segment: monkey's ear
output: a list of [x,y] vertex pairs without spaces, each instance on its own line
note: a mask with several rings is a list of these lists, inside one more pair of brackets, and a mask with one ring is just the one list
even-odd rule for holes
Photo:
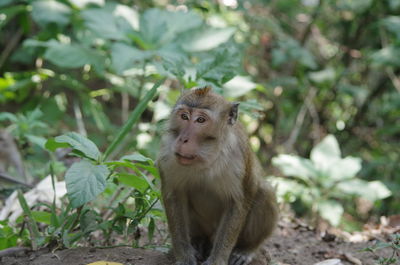
[[238,115],[238,111],[239,105],[241,103],[235,102],[231,104],[231,108],[230,108],[228,120],[228,124],[233,125],[237,120]]

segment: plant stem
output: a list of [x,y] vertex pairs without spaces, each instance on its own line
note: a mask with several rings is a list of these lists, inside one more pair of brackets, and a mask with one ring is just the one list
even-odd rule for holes
[[141,99],[139,103],[131,114],[128,120],[121,129],[116,137],[107,149],[104,154],[103,161],[105,161],[108,157],[115,149],[121,142],[125,136],[126,136],[133,126],[139,119],[141,115],[144,111],[146,108],[149,101],[153,98],[157,91],[157,89],[165,80],[165,78],[164,78],[155,83],[151,90],[147,92],[145,96]]

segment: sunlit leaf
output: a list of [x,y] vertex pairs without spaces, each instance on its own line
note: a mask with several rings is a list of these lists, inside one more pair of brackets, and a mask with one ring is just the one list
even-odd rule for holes
[[380,66],[396,66],[396,67],[400,66],[400,48],[393,46],[390,46],[383,48],[373,53],[370,57],[373,63],[374,64]]
[[191,33],[183,43],[182,47],[185,51],[192,52],[197,52],[211,50],[228,41],[236,30],[233,28],[213,28],[205,27]]
[[391,196],[391,192],[382,182],[378,181],[373,181],[369,182],[359,179],[353,179],[348,181],[342,182],[337,185],[337,187],[342,193],[347,194],[352,194],[360,196],[369,200],[373,202],[377,200],[383,199]]
[[289,176],[298,177],[305,180],[316,178],[317,172],[310,160],[306,159],[297,156],[291,155],[281,154],[271,160],[273,165],[279,168],[285,176]]
[[315,166],[319,169],[324,171],[328,169],[334,163],[341,159],[341,154],[340,150],[339,145],[336,139],[333,135],[328,135],[318,144],[312,149],[310,157]]
[[255,88],[256,88],[257,84],[251,81],[250,77],[242,76],[235,76],[235,77],[226,83],[225,83],[223,87],[224,89],[224,94],[229,97],[239,97],[249,92]]
[[329,200],[325,200],[318,203],[318,211],[323,218],[327,220],[330,224],[334,226],[338,226],[340,223],[341,218],[344,211],[343,206],[339,203],[337,201]]
[[351,178],[356,176],[356,175],[361,169],[361,160],[360,158],[352,157],[346,157],[346,158],[338,160],[333,160],[332,163],[328,166],[326,174],[327,173],[328,174],[330,179],[334,181],[338,181]]

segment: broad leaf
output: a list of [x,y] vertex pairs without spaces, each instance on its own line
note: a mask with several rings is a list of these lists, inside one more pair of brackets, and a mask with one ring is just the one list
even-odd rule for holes
[[132,187],[143,193],[144,193],[149,186],[149,185],[146,180],[138,176],[131,174],[122,173],[118,173],[118,181],[119,181],[125,185]]
[[106,186],[106,179],[109,174],[109,171],[106,166],[102,165],[94,165],[87,161],[83,160],[72,165],[67,171],[65,177],[66,184],[68,197],[71,203],[74,208],[81,206],[86,203],[94,199],[102,192],[103,192]]
[[302,158],[297,156],[291,155],[282,154],[273,158],[272,161],[273,165],[279,168],[285,176],[289,176],[298,177],[302,179],[307,181],[309,179],[316,178],[317,173],[313,165],[310,160]]
[[383,19],[381,23],[391,32],[397,35],[397,39],[400,39],[400,16],[390,16],[384,19]]
[[112,13],[104,9],[96,8],[91,8],[93,9],[88,9],[81,12],[83,18],[87,27],[98,35],[99,37],[107,39],[118,40],[122,40],[126,38],[123,31],[119,28],[116,20]]
[[82,46],[78,45],[72,45],[57,43],[58,44],[53,44],[49,46],[45,53],[44,57],[51,62],[56,65],[61,67],[70,68],[76,68],[84,66],[85,64],[89,64],[97,66],[101,68],[102,60],[101,56],[100,56],[94,51]]
[[242,76],[237,76],[232,79],[226,83],[224,85],[224,94],[229,97],[239,97],[247,93],[255,88],[256,88],[257,84],[251,81],[250,77]]
[[337,185],[337,189],[341,192],[345,194],[351,194],[355,195],[360,196],[373,202],[377,200],[383,199],[391,196],[391,192],[382,182],[378,181],[373,181],[369,182],[359,179],[353,179],[348,181],[342,182]]
[[237,68],[239,64],[239,56],[236,55],[234,50],[228,49],[219,49],[209,58],[201,60],[203,61],[198,65],[196,67],[197,70],[196,77],[197,80],[202,79],[222,85],[230,80],[235,76]]
[[32,17],[35,22],[42,26],[45,26],[50,23],[54,23],[60,26],[65,26],[69,23],[71,11],[69,7],[57,1],[51,0],[45,0],[41,1],[34,1],[32,4]]
[[134,47],[121,43],[114,43],[111,48],[111,55],[112,63],[113,67],[118,74],[123,74],[124,71],[134,67],[138,68],[142,66],[141,62],[152,57],[153,53],[152,52],[140,50]]
[[310,157],[316,168],[321,170],[325,172],[329,168],[331,167],[333,163],[335,163],[339,160],[341,159],[341,153],[339,147],[339,145],[336,139],[333,135],[328,135],[318,144],[312,149]]
[[121,158],[121,160],[126,160],[142,162],[152,161],[153,160],[149,158],[144,156],[141,154],[137,152],[135,153],[134,153],[130,155],[126,155]]
[[190,52],[194,52],[207,51],[213,49],[226,42],[231,38],[235,31],[235,28],[215,28],[205,27],[190,33],[184,41],[182,46],[185,51]]
[[318,211],[321,217],[322,217],[327,220],[330,224],[334,226],[338,226],[340,223],[341,218],[344,211],[343,206],[339,203],[335,201],[331,200],[325,200],[318,203]]
[[392,66],[399,67],[400,65],[400,48],[399,48],[395,46],[389,46],[384,48],[383,48],[374,53],[370,57],[373,63],[374,64],[380,66]]
[[352,11],[356,13],[362,13],[372,5],[373,1],[374,0],[337,0],[336,3],[339,8],[345,10]]
[[309,75],[310,79],[314,82],[320,84],[322,83],[334,81],[336,77],[336,74],[335,69],[331,68],[326,68],[326,69],[319,71],[315,72],[311,72]]
[[332,163],[325,173],[328,175],[329,179],[333,180],[334,181],[338,181],[347,179],[355,177],[357,173],[361,170],[361,160],[360,158],[352,157],[346,157],[346,158],[338,160]]
[[65,143],[69,144],[72,148],[81,152],[87,157],[92,159],[95,160],[99,160],[101,154],[96,145],[91,141],[85,137],[77,133],[73,132],[70,132],[63,135],[59,136],[55,138],[55,142],[61,143]]

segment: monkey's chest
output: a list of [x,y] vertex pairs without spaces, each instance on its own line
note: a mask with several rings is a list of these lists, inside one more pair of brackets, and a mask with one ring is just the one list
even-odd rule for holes
[[189,211],[193,217],[200,221],[200,223],[205,223],[212,227],[217,227],[220,219],[224,211],[224,204],[222,200],[214,193],[208,190],[195,190],[197,191],[192,191],[188,193],[189,203]]

